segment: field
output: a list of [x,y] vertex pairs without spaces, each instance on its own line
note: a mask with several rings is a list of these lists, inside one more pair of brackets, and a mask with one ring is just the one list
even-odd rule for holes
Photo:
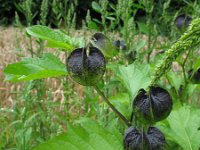
[[62,1],[48,0],[37,1],[33,0],[4,1],[0,7],[0,135],[0,150],[107,150],[200,150],[200,46],[200,5],[199,1],[178,1],[164,0],[160,2],[152,0],[135,1],[121,0],[115,1],[101,0],[92,0],[84,3],[78,0],[74,1],[66,0]]

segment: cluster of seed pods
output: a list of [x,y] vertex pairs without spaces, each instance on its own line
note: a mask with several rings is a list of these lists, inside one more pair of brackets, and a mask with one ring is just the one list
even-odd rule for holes
[[164,89],[160,87],[155,87],[153,86],[149,88],[149,92],[147,92],[143,89],[140,90],[135,98],[133,102],[133,106],[134,114],[137,120],[140,121],[146,125],[149,126],[147,130],[146,131],[143,127],[142,129],[138,129],[134,127],[130,127],[125,133],[124,138],[124,146],[125,150],[160,150],[164,149],[166,144],[164,135],[163,134],[158,128],[151,126],[153,124],[166,118],[170,113],[172,109],[172,99],[169,93]]
[[[165,119],[170,113],[172,109],[172,100],[170,94],[164,89],[160,87],[155,87],[150,87],[148,92],[143,89],[139,91],[133,102],[133,108],[135,116],[138,121],[144,122],[149,125],[147,129],[139,129],[135,127],[131,127],[125,132],[124,139],[124,150],[161,150],[165,145],[165,138],[163,134],[160,130],[155,127],[151,126],[153,124],[158,121]],[[96,47],[92,44],[87,47],[79,48],[73,50],[67,59],[67,69],[69,74],[73,80],[82,85],[87,86],[93,86],[99,82],[103,76],[105,72],[106,67],[106,63],[104,55],[100,49],[105,47],[106,41],[104,37],[102,40],[102,35],[98,33],[92,36],[96,39],[95,43]],[[112,55],[112,53],[106,53],[106,55]],[[108,47],[111,45],[106,45]]]
[[[143,89],[141,89],[138,93],[138,94],[133,101],[133,105],[132,105],[135,118],[138,121],[146,127],[147,126],[149,127],[147,128],[138,129],[135,127],[131,127],[125,132],[124,139],[124,149],[127,150],[160,150],[165,149],[166,144],[164,135],[163,134],[158,128],[152,126],[152,124],[156,124],[155,123],[164,119],[169,115],[172,109],[172,105],[173,105],[171,96],[170,95],[166,90],[160,87],[158,87],[150,86],[148,92]],[[192,20],[192,17],[183,14],[179,16],[175,19],[174,23],[179,30],[184,32],[184,30],[188,27]],[[195,73],[192,69],[188,73],[188,75],[192,82],[196,83],[200,83],[200,69],[198,69]]]

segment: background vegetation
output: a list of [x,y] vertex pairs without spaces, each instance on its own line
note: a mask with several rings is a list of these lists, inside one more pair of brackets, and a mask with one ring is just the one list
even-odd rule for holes
[[[107,68],[104,80],[99,82],[98,85],[115,107],[125,116],[129,119],[131,116],[132,106],[132,102],[137,93],[140,88],[147,88],[152,80],[152,77],[156,67],[166,56],[166,52],[179,39],[187,29],[187,25],[177,29],[176,22],[176,18],[181,15],[189,16],[193,19],[200,17],[200,1],[196,0],[142,0],[138,1],[122,0],[89,0],[85,1],[81,0],[8,0],[1,0],[0,10],[1,38],[0,42],[2,53],[1,57],[0,87],[2,91],[0,95],[0,149],[5,150],[9,149],[16,150],[42,149],[57,148],[63,144],[59,149],[64,149],[70,145],[74,149],[85,150],[94,143],[94,149],[123,149],[122,142],[123,135],[126,127],[101,99],[93,88],[80,85],[72,81],[70,77],[62,76],[59,78],[38,79],[37,75],[32,74],[32,70],[22,70],[22,74],[20,74],[21,67],[9,68],[8,63],[13,63],[19,61],[22,63],[27,63],[25,57],[31,58],[31,64],[37,65],[41,62],[46,65],[42,66],[45,71],[50,66],[53,68],[61,68],[64,70],[62,75],[65,74],[65,60],[70,52],[63,50],[63,47],[55,48],[50,48],[46,46],[46,42],[40,38],[35,38],[26,33],[25,28],[36,24],[45,25],[58,30],[70,37],[70,45],[76,46],[84,45],[94,33],[101,32],[108,36],[111,43],[120,39],[121,43],[118,55],[112,58],[107,59]],[[164,72],[163,76],[155,83],[168,90],[173,99],[173,110],[168,118],[155,125],[164,133],[167,140],[167,149],[199,150],[200,146],[200,95],[199,91],[200,75],[198,74],[200,65],[199,50],[198,45],[194,45],[189,48],[182,51],[176,58],[169,60],[172,64],[169,71],[159,70]],[[8,32],[4,32],[10,26],[15,26],[12,29],[12,43],[3,37],[9,36]],[[82,142],[83,147],[73,147],[79,141],[84,141],[83,135],[91,140],[90,144]],[[96,143],[90,136],[95,133],[101,143]],[[8,81],[16,82],[28,79],[36,79],[36,80],[17,83],[8,83]],[[5,45],[12,45],[12,49],[8,50]],[[28,74],[25,78],[21,78],[24,72]],[[7,76],[11,71],[14,76]],[[9,61],[4,61],[12,55]],[[54,139],[57,135],[60,139]],[[51,141],[45,145],[47,140]],[[9,89],[5,93],[4,89]],[[63,143],[63,140],[69,142]],[[114,145],[112,141],[116,141]]]

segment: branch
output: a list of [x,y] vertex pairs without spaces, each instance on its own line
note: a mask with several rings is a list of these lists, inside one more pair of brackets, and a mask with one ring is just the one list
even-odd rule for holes
[[189,27],[188,29],[174,45],[166,52],[162,62],[157,66],[154,72],[153,77],[151,81],[151,85],[154,85],[160,78],[163,74],[168,71],[171,66],[172,62],[183,52],[187,50],[191,49],[196,46],[200,44],[200,18],[196,19],[195,19]]
[[123,120],[125,124],[129,127],[131,126],[131,124],[126,118],[126,117],[121,114],[110,102],[101,90],[96,86],[94,86],[94,87],[97,92],[109,106],[121,119],[122,120]]

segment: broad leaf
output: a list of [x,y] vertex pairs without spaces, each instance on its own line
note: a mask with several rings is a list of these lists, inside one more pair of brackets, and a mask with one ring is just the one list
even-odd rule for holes
[[85,121],[81,122],[81,125],[73,126],[69,126],[68,129],[67,133],[54,138],[53,139],[46,142],[33,149],[34,150],[123,150],[122,141],[122,137],[119,133],[119,132],[120,131],[116,132],[116,129],[109,130],[101,126],[97,123],[91,120],[87,119]]
[[82,40],[84,39],[76,38],[72,38],[65,34],[59,30],[54,30],[45,26],[40,25],[37,25],[29,27],[26,30],[28,31],[26,32],[32,36],[39,38],[43,40],[47,40],[48,42],[47,46],[55,48],[59,48],[68,50],[72,50],[80,46],[82,46]]
[[200,59],[199,57],[195,63],[194,62],[193,71],[195,72],[199,69],[200,65]]
[[101,50],[101,51],[104,55],[104,56],[109,58],[114,56],[117,55],[118,52],[117,52],[116,48],[112,43],[108,37],[101,33],[95,33],[92,37],[92,39],[90,41],[93,46]]
[[130,106],[130,101],[129,94],[127,93],[117,93],[117,94],[111,97],[109,97],[110,102],[125,116],[128,118],[130,117],[129,115],[131,114],[132,108]]
[[12,64],[9,64],[4,70],[5,80],[8,81],[16,82],[21,81],[25,81],[44,78],[50,77],[54,77],[58,76],[67,75],[66,66],[55,56],[51,54],[47,53],[41,58],[25,58],[20,62]]
[[200,110],[190,106],[184,106],[171,112],[170,116],[167,119],[166,123],[162,123],[162,122],[158,124],[159,127],[164,133],[169,140],[171,140],[176,143],[185,150],[198,150],[200,147],[200,129],[199,131],[200,125]]
[[144,88],[144,89],[148,87],[150,83],[150,67],[148,65],[144,65],[136,63],[133,63],[133,64],[126,66],[123,65],[119,66],[119,71],[116,72],[120,72],[118,74],[119,79],[125,87],[126,87],[130,94],[132,98],[134,98],[139,90],[139,89]]
[[95,30],[99,30],[99,28],[97,24],[93,21],[91,19],[91,21],[87,23],[88,28],[91,29]]
[[144,39],[140,40],[135,44],[133,49],[136,49],[134,50],[138,51],[145,47],[146,43],[146,40],[142,40]]
[[92,7],[96,12],[101,13],[101,9],[103,9],[101,7],[97,2],[93,1],[92,3]]
[[167,74],[167,78],[172,86],[175,87],[176,91],[179,92],[179,89],[182,83],[182,78],[177,74],[175,72],[169,71]]
[[149,26],[145,23],[141,22],[137,22],[138,28],[139,26],[139,31],[143,33],[148,35],[149,33],[149,28],[151,27],[147,27]]

